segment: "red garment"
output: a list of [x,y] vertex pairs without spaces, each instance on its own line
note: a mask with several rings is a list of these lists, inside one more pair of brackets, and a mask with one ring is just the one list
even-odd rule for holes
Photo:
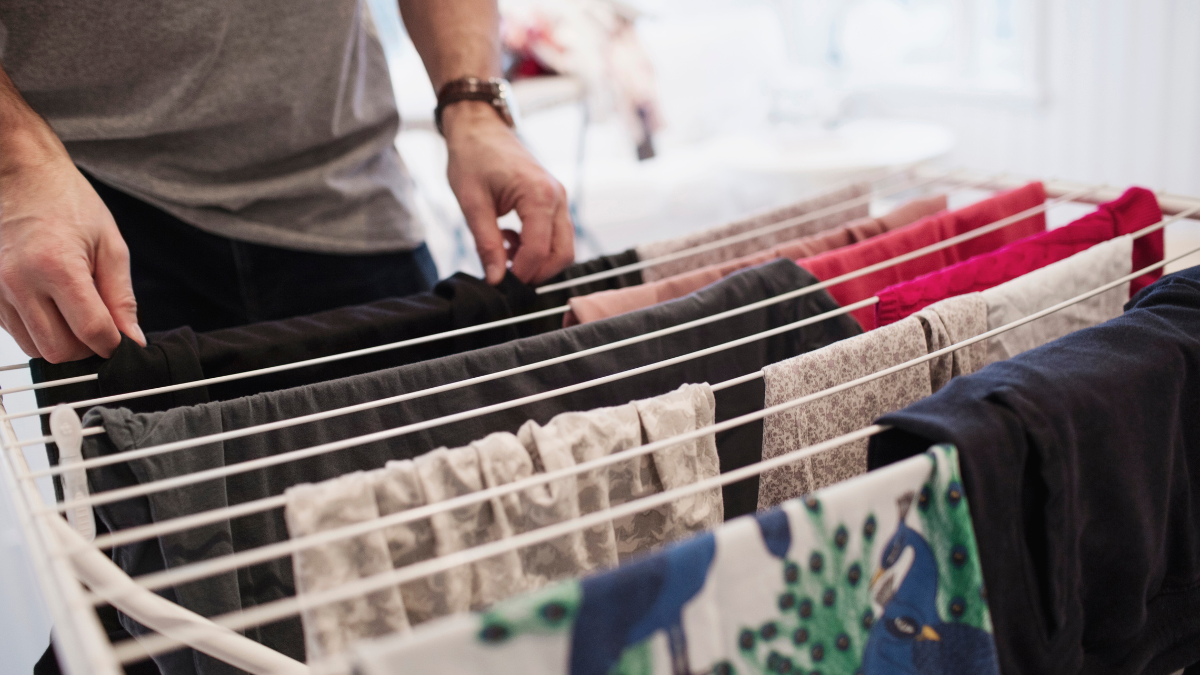
[[[853,245],[796,261],[823,282],[976,229],[1043,204],[1045,200],[1044,186],[1038,181],[1017,189],[1001,193],[965,208],[928,217],[909,225]],[[884,288],[942,268],[1045,230],[1045,213],[1039,212],[995,231],[829,287],[828,291],[840,305],[844,306],[872,297]],[[875,328],[875,309],[867,306],[852,313],[866,331]]]
[[[880,301],[874,308],[877,326],[888,325],[945,298],[988,289],[1070,256],[1118,236],[1132,233],[1160,221],[1163,216],[1154,194],[1146,189],[1133,187],[1116,200],[1098,206],[1098,210],[1068,225],[1028,237],[991,252],[887,288],[878,294]],[[1163,234],[1161,230],[1136,239],[1133,246],[1132,269],[1136,270],[1161,260],[1163,255]],[[1131,285],[1131,295],[1161,276],[1160,269],[1135,280]]]

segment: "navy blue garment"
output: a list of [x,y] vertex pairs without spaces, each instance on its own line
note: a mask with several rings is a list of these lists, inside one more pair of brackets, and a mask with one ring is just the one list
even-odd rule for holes
[[1166,277],[1137,295],[1120,318],[1072,334],[954,381],[934,395],[877,421],[894,429],[871,439],[868,464],[873,469],[921,452],[936,442],[957,445],[974,525],[1002,669],[1006,673],[1170,673],[1200,661],[1200,266]]

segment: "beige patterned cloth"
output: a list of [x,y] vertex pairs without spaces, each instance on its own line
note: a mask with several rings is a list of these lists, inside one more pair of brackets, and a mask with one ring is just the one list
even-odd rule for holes
[[[643,444],[714,424],[716,401],[708,384],[686,384],[674,392],[621,406],[555,416],[544,427],[530,420],[516,434],[497,432],[461,448],[436,450],[412,460],[390,462],[382,469],[288,489],[285,516],[293,538],[430,504],[623,451]],[[719,488],[583,531],[469,564],[344,603],[306,609],[302,617],[310,660],[335,655],[358,638],[395,632],[440,616],[484,608],[495,602],[563,578],[613,566],[623,559],[723,522],[722,494]],[[711,434],[650,454],[354,538],[304,550],[292,557],[300,596],[526,532],[719,474],[715,437]]]
[[[401,591],[410,624],[415,625],[434,618],[468,610],[470,605],[471,569],[461,567],[401,585]],[[369,472],[380,516],[386,516],[427,504],[425,489],[415,462],[411,460],[391,461],[381,470]],[[431,519],[422,519],[382,530],[390,552],[393,569],[436,557],[438,543]]]
[[[380,636],[407,629],[409,625],[399,589],[388,588],[349,600],[305,609],[302,614],[307,657],[313,660],[342,651],[356,638]],[[301,536],[379,517],[369,478],[360,471],[317,485],[300,485],[289,492],[289,507],[286,511],[286,521],[291,536]],[[383,532],[376,531],[356,537],[307,549],[293,556],[297,592],[300,596],[333,588],[362,577],[389,571],[392,565]]]
[[[1132,273],[1132,238],[1126,235],[1100,244],[1000,285],[980,292],[988,307],[988,328],[992,329],[1020,319]],[[988,362],[999,361],[1036,347],[1080,329],[1096,325],[1122,314],[1124,305],[1129,298],[1129,283],[1124,283],[1111,290],[1019,327],[988,339]]]
[[[942,300],[900,321],[765,368],[765,406],[774,406],[887,369],[987,331],[987,303],[977,293]],[[986,364],[986,345],[983,341],[955,352],[765,418],[764,423],[763,458],[768,459],[866,427],[883,414],[898,410],[944,387],[952,377],[974,372]],[[760,510],[866,472],[867,438],[823,452],[799,462],[764,473],[760,478],[759,505]]]
[[[987,303],[980,293],[970,293],[937,302],[913,314],[922,324],[929,354],[936,351],[982,334],[988,330],[988,310]],[[951,378],[975,372],[987,364],[987,340],[982,340],[969,346],[956,350],[950,354],[936,358],[929,362],[932,392],[936,392],[949,383]]]
[[[645,439],[649,444],[714,424],[715,415],[715,397],[709,385],[685,384],[677,390],[668,394],[635,402],[642,424]],[[715,436],[711,434],[651,453],[659,491],[677,488],[720,474]],[[714,489],[682,498],[656,510],[664,513],[666,520],[661,534],[656,537],[659,541],[674,541],[714,527],[723,522],[723,505],[721,488]]]
[[[758,252],[784,242],[813,234],[869,215],[868,205],[864,203],[817,218],[691,256],[657,264],[642,270],[643,281],[647,283],[711,265],[728,261]],[[733,222],[673,239],[645,244],[636,248],[639,259],[644,261],[716,241],[778,223],[869,194],[871,185],[864,182],[833,190],[786,206]]]
[[[487,486],[483,474],[483,453],[495,454],[517,451],[529,462],[527,454],[512,434],[494,434],[463,448],[439,449],[417,458],[415,464],[428,501],[432,504],[481,490]],[[513,528],[498,498],[448,511],[443,511],[431,517],[438,557],[443,556],[513,535]],[[527,589],[523,576],[520,556],[516,550],[470,564],[470,609],[479,609]]]
[[[570,412],[557,415],[544,426],[529,420],[518,432],[518,436],[532,454],[537,453],[546,471],[561,467],[551,465],[558,461],[567,466],[582,463],[624,451],[641,444],[642,429],[636,406],[631,404],[582,412]],[[620,504],[632,493],[640,491],[642,477],[651,471],[651,458],[644,457],[576,475],[574,486],[579,513],[584,515]],[[618,562],[617,530],[628,530],[631,516],[616,522],[608,522],[583,531],[586,560],[583,568],[588,571],[615,566]]]
[[[921,364],[870,382],[764,418],[763,459],[769,459],[868,426],[881,414],[897,410],[931,393],[929,364]],[[921,322],[913,316],[898,322],[764,368],[767,407],[815,393],[927,354],[928,350]],[[796,463],[766,472],[760,477],[759,510],[764,509],[865,472],[867,443],[865,439],[830,450]]]

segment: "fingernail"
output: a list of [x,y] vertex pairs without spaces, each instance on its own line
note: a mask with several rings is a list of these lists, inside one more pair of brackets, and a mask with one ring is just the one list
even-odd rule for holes
[[133,335],[130,336],[138,342],[143,346],[145,346],[147,341],[144,333],[138,324],[134,324],[132,328]]

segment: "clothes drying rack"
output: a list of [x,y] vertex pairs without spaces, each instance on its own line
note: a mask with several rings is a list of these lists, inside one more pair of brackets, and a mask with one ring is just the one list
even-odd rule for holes
[[[61,406],[52,418],[53,436],[18,437],[11,420],[51,412],[47,409],[8,412],[3,396],[69,382],[12,387],[0,390],[0,475],[54,625],[55,647],[62,668],[70,675],[121,673],[123,665],[187,645],[253,673],[308,673],[310,668],[235,632],[299,614],[301,609],[344,600],[540,542],[740,480],[885,430],[877,425],[691,484],[567,521],[297,598],[286,598],[226,616],[203,618],[151,592],[289,555],[301,550],[408,522],[612,464],[748,423],[926,362],[1106,292],[1145,273],[1200,251],[1170,251],[1168,259],[1019,320],[905,363],[814,394],[624,452],[376,519],[131,579],[114,565],[103,550],[218,521],[284,506],[282,495],[99,536],[91,542],[80,522],[90,518],[92,506],[314,456],[568,393],[775,335],[875,304],[874,297],[824,314],[677,357],[562,388],[394,429],[364,430],[365,435],[163,481],[90,495],[69,491],[63,503],[46,504],[35,481],[50,474],[78,480],[86,469],[165,452],[183,452],[205,443],[257,433],[401,401],[558,363],[637,341],[653,339],[797,297],[990,232],[1063,203],[1096,204],[1116,198],[1123,191],[1115,187],[1045,180],[1047,203],[957,237],[840,277],[720,314],[604,346],[423,391],[279,422],[83,461],[77,459],[43,471],[31,471],[22,448],[57,439],[61,447],[81,438],[78,426],[56,426],[56,418],[77,421],[72,409],[205,384],[206,380]],[[873,194],[678,253],[546,287],[548,291],[616,275],[697,253],[880,198],[933,187],[994,190],[1016,187],[1027,181],[1013,176],[980,175],[918,166],[901,168],[878,179]],[[94,608],[109,603],[158,633],[113,645],[105,635]],[[1131,236],[1142,236],[1183,218],[1200,217],[1200,198],[1156,193],[1165,219]],[[417,339],[428,341],[534,318],[528,315]],[[718,390],[762,376],[760,371],[712,386]],[[313,363],[303,362],[224,377],[245,377]],[[370,348],[378,352],[412,343],[407,341]],[[360,350],[324,359],[331,360],[365,353]],[[537,313],[542,317],[566,311],[558,308]],[[0,371],[22,369],[25,364],[0,367]],[[90,428],[81,435],[102,433]]]

